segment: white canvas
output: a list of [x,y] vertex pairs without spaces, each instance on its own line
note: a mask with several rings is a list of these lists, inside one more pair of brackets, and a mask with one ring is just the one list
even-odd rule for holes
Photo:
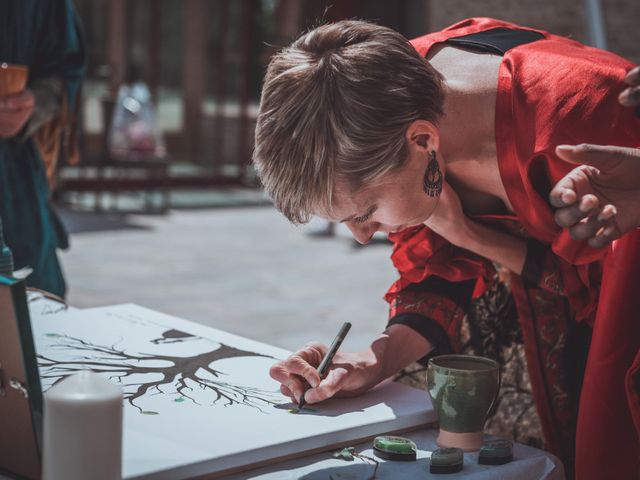
[[180,478],[228,470],[307,452],[388,432],[401,430],[436,421],[427,393],[389,382],[358,398],[332,400],[312,406],[318,413],[297,415],[289,413],[290,400],[279,393],[279,385],[268,376],[268,369],[275,361],[290,355],[287,351],[130,304],[96,309],[65,311],[42,310],[34,304],[30,307],[43,390],[70,373],[87,367],[102,373],[115,384],[122,386],[125,394],[123,474],[125,478]]

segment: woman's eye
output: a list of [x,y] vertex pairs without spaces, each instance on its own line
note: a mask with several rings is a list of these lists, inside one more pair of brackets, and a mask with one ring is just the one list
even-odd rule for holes
[[365,222],[369,219],[371,215],[369,214],[368,214],[361,217],[354,218],[352,221],[357,224],[361,224]]

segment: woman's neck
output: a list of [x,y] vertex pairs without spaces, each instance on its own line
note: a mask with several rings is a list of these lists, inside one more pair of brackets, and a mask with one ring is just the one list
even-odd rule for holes
[[450,165],[464,161],[482,162],[486,157],[495,155],[494,114],[495,97],[491,98],[486,92],[471,91],[453,82],[447,82],[443,116],[439,124],[440,138],[440,152],[446,164]]
[[[444,76],[445,89],[444,114],[439,124],[440,140],[439,150],[445,164],[447,182],[460,194],[466,193],[488,195],[498,198],[507,210],[513,211],[500,176],[495,137],[495,111],[497,94],[498,72],[502,59],[499,55],[481,54],[446,46],[438,49],[430,59],[431,64]],[[463,204],[481,204],[478,198],[462,198]],[[492,211],[496,209],[488,198],[483,210]]]
[[433,67],[443,75],[445,82],[444,114],[439,124],[440,136],[440,151],[444,160],[447,165],[465,161],[482,162],[489,156],[495,158],[495,138],[494,125],[498,70],[502,58],[495,55],[480,54],[448,46],[436,46],[428,59]]

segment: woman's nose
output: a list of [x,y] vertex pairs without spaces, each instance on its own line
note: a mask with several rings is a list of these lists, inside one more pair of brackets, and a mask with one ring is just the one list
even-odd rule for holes
[[367,244],[378,229],[380,224],[376,222],[368,222],[365,224],[361,225],[349,223],[347,225],[355,239],[361,244]]

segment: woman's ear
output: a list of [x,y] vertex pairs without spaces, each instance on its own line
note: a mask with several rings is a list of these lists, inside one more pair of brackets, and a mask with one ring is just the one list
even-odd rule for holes
[[406,132],[406,140],[408,145],[411,150],[417,150],[425,152],[432,151],[437,151],[439,146],[439,132],[433,123],[423,120],[416,120],[410,124]]

